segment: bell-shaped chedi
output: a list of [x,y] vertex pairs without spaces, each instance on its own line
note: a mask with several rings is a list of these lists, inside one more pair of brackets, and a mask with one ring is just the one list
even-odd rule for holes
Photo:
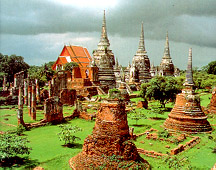
[[216,88],[215,86],[212,92],[212,96],[209,107],[209,113],[216,114]]
[[192,50],[190,47],[189,51],[188,64],[186,75],[186,79],[184,84],[185,88],[182,91],[182,93],[178,94],[176,98],[176,102],[173,109],[164,123],[164,127],[169,130],[186,132],[193,133],[206,132],[210,132],[212,129],[208,121],[207,120],[207,116],[202,112],[200,104],[200,98],[194,92],[194,86],[192,68]]
[[117,169],[117,168],[121,169],[125,165],[129,166],[126,168],[134,168],[136,167],[140,169],[148,169],[149,165],[138,153],[136,146],[130,140],[129,128],[127,120],[127,115],[125,111],[125,103],[119,100],[109,100],[102,102],[98,111],[95,126],[91,135],[90,135],[85,139],[83,147],[82,152],[76,156],[70,159],[69,163],[72,169],[91,169],[104,167],[102,168],[107,169]]

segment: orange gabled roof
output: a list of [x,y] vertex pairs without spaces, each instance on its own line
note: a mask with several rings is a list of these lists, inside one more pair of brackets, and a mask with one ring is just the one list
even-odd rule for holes
[[85,48],[84,47],[85,53],[86,53],[88,58],[89,58],[90,61],[91,59],[91,57],[87,49]]
[[52,69],[55,70],[56,66],[59,65],[63,65],[67,63],[67,59],[64,57],[59,56],[56,62],[52,65]]
[[67,63],[67,59],[64,57],[59,57],[59,62],[60,60],[59,64],[66,64]]
[[91,56],[90,56],[88,51],[87,49],[80,46],[67,46],[68,51],[71,57],[71,59],[74,63],[75,62],[79,64],[79,66],[84,67],[86,67],[88,64],[89,66],[89,64],[91,60]]
[[64,46],[64,47],[60,55],[55,63],[52,67],[54,69],[56,66],[57,65],[61,64],[62,65],[66,64],[68,62],[66,58],[66,56],[70,56],[71,61],[74,62],[79,63],[77,64],[81,67],[85,67],[88,66],[91,60],[91,57],[87,49],[80,46],[75,46],[69,45],[71,46]]
[[62,51],[59,56],[70,56],[70,54],[68,50],[67,46],[64,46],[63,50],[62,48]]
[[86,53],[85,52],[83,47],[73,46],[72,47],[73,51],[75,54],[75,56],[83,57],[87,57]]
[[75,55],[71,47],[72,46],[66,46],[66,48],[68,51],[70,57],[75,57]]

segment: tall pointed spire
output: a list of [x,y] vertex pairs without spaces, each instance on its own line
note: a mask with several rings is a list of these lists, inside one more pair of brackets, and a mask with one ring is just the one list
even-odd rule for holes
[[110,45],[107,34],[106,22],[105,11],[104,9],[103,21],[102,24],[102,28],[100,41],[98,45],[98,48],[101,49],[108,49]]
[[141,32],[139,44],[139,48],[137,48],[141,51],[145,51],[144,37],[144,31],[143,27],[143,23],[142,21],[141,28]]
[[116,57],[115,67],[116,69],[120,67],[119,66],[118,59]]
[[193,80],[192,65],[192,48],[189,48],[189,53],[188,62],[186,74],[186,79],[184,84],[186,87],[190,87],[193,88],[194,84]]
[[170,56],[169,43],[168,35],[168,31],[167,30],[166,39],[164,51],[164,55],[163,58],[166,58],[170,59],[171,57]]

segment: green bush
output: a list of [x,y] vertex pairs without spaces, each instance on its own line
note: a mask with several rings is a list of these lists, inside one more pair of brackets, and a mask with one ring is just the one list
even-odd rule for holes
[[18,127],[17,125],[16,134],[20,136],[21,134],[22,136],[23,132],[27,129],[22,125],[20,124]]
[[120,90],[113,88],[114,89],[110,89],[108,95],[109,93],[108,98],[113,99],[117,98],[120,99],[121,98],[121,94]]
[[168,131],[164,130],[165,131],[160,131],[158,132],[158,136],[161,138],[169,138],[170,135]]
[[27,142],[28,143],[30,142],[26,138],[13,134],[6,134],[8,133],[0,135],[0,158],[1,160],[14,157],[18,155],[29,154],[30,154],[30,152],[31,148],[27,146]]
[[62,129],[61,130],[58,134],[60,141],[64,141],[66,145],[67,144],[74,144],[75,140],[81,140],[80,138],[73,135],[75,133],[79,131],[82,131],[82,129],[77,126],[67,125],[60,125],[58,126]]

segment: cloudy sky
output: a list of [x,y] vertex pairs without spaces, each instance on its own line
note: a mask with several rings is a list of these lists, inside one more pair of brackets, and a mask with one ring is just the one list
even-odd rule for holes
[[125,66],[131,61],[138,47],[142,21],[144,23],[145,45],[150,61],[156,65],[160,64],[164,49],[166,32],[169,32],[170,50],[171,56],[175,65],[181,69],[186,69],[188,53],[188,49],[192,47],[193,53],[193,66],[201,67],[216,59],[216,0],[119,0],[0,0],[0,52],[9,55],[14,54],[23,56],[26,62],[31,65],[40,65],[50,61],[55,61],[60,53],[64,45],[80,45],[86,47],[91,54],[94,49],[97,49],[97,45],[100,39],[103,14],[103,10],[106,10],[106,16],[108,36],[113,52],[119,63]]

